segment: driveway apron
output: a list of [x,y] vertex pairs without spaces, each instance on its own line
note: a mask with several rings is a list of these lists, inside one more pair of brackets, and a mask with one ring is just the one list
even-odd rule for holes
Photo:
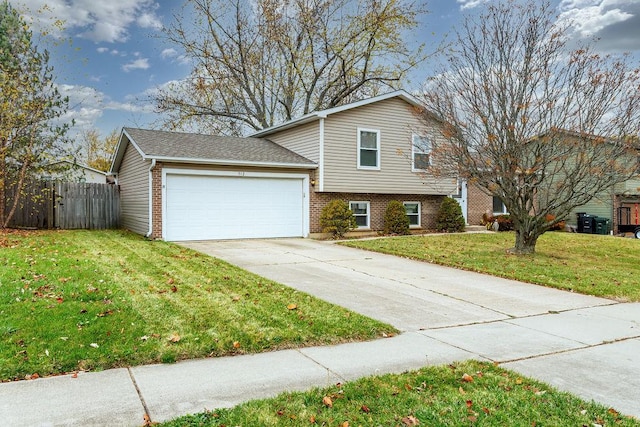
[[[392,325],[410,337],[422,336],[481,359],[491,360],[529,376],[548,382],[562,390],[572,392],[588,400],[593,399],[629,415],[640,417],[640,316],[640,303],[621,304],[614,301],[431,264],[342,246],[329,242],[306,239],[269,239],[265,240],[202,241],[184,242],[185,246],[226,261],[267,278]],[[314,350],[320,358],[323,352],[321,348]]]

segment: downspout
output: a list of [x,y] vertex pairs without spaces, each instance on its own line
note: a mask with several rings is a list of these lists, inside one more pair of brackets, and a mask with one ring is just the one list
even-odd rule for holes
[[145,237],[148,238],[153,234],[153,181],[152,172],[156,165],[156,160],[157,159],[153,158],[150,165],[149,170],[149,196],[148,200],[149,212],[149,229]]

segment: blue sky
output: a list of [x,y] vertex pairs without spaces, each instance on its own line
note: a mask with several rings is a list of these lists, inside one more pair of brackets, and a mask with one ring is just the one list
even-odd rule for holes
[[[70,97],[69,119],[76,119],[75,132],[96,128],[104,135],[123,126],[144,127],[158,126],[158,116],[153,113],[153,103],[145,100],[154,89],[169,82],[187,77],[191,67],[181,57],[175,46],[169,45],[159,37],[163,27],[171,24],[175,12],[181,9],[184,0],[8,0],[33,23],[34,32],[48,30],[47,46],[50,50],[60,90]],[[600,37],[599,47],[604,51],[628,51],[640,55],[640,0],[553,0],[560,14],[575,20],[574,30],[576,37]],[[460,22],[464,14],[478,12],[483,4],[492,0],[433,0],[426,3],[430,13],[423,18],[414,38],[435,45]],[[415,89],[429,75],[429,64],[414,73],[412,83],[408,90]],[[55,20],[63,24],[62,32],[51,26]]]

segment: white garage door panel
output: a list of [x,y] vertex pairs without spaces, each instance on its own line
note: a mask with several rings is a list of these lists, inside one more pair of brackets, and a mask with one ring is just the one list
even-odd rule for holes
[[166,174],[166,202],[165,239],[173,241],[211,239],[224,239],[303,236],[303,179],[264,177],[239,177]]

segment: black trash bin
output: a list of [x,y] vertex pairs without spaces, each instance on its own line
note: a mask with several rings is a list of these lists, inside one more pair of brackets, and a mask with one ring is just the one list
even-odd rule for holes
[[577,231],[580,233],[595,233],[595,226],[594,221],[596,216],[585,213],[577,213],[578,220],[578,224]]

